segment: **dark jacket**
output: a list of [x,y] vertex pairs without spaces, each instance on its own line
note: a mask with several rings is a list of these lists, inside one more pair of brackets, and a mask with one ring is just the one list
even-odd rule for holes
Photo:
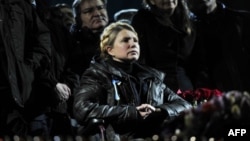
[[4,60],[6,66],[1,66],[1,69],[4,69],[6,74],[11,91],[12,96],[16,103],[21,107],[23,107],[25,102],[29,99],[34,72],[36,69],[42,67],[50,62],[50,36],[48,28],[41,22],[30,3],[29,3],[24,0],[1,0],[1,25],[0,29],[3,45],[1,49],[6,51],[0,54],[5,56]]
[[217,7],[215,11],[208,15],[194,15],[197,33],[197,38],[194,51],[192,57],[190,66],[192,66],[192,73],[193,71],[192,79],[196,87],[205,87],[213,89],[218,89],[222,91],[236,90],[245,91],[245,90],[250,91],[250,51],[249,49],[250,45],[250,13],[245,11],[241,11],[235,10],[230,9],[221,3],[217,3]]
[[1,134],[9,133],[22,134],[22,135],[27,133],[28,129],[25,112],[26,108],[26,103],[30,100],[31,94],[33,87],[33,83],[35,78],[35,74],[39,69],[44,68],[50,63],[50,52],[51,54],[50,46],[50,34],[48,28],[41,22],[29,0],[0,0],[0,74],[0,104],[0,109],[1,117],[0,130]]
[[[149,67],[143,66],[135,62],[132,65],[134,72],[134,76],[126,73],[109,61],[93,61],[89,69],[86,70],[81,79],[81,86],[76,92],[74,99],[74,109],[73,109],[75,117],[81,125],[87,125],[90,120],[95,118],[104,120],[106,125],[111,125],[115,133],[123,135],[130,132],[135,136],[143,137],[152,135],[155,130],[160,130],[161,123],[165,120],[170,120],[178,116],[183,111],[191,107],[189,103],[184,100],[166,86],[163,81],[165,75],[161,72]],[[147,119],[148,120],[143,120],[135,108],[143,103],[147,103],[159,108],[162,109],[162,112]]]
[[73,40],[74,38],[75,44],[73,48],[72,47],[71,55],[72,61],[71,66],[72,70],[78,74],[80,77],[84,71],[88,68],[93,56],[99,54],[99,48],[101,31],[96,33],[93,33],[90,29],[86,28],[81,28],[77,26],[79,25],[73,25],[71,28],[71,32]]
[[75,88],[79,85],[79,76],[71,70],[70,65],[71,61],[70,60],[70,53],[73,47],[73,43],[70,34],[66,28],[59,23],[51,20],[44,21],[44,22],[50,30],[52,44],[50,45],[51,49],[51,63],[45,68],[40,69],[33,84],[33,89],[32,94],[33,94],[27,105],[29,107],[29,111],[33,114],[32,117],[42,114],[54,111],[61,113],[66,113],[72,110],[68,106],[66,101],[60,100],[56,89],[56,83],[64,83],[71,89],[72,94]]
[[[135,29],[138,34],[141,50],[141,55],[140,59],[144,63],[152,67],[164,72],[166,75],[166,79],[165,83],[173,90],[176,92],[179,88],[182,90],[187,90],[192,89],[192,84],[188,85],[190,81],[184,81],[190,79],[185,76],[186,67],[189,56],[192,51],[194,41],[195,37],[195,34],[187,35],[181,27],[183,25],[178,25],[177,23],[184,24],[179,21],[174,24],[164,25],[159,22],[154,14],[148,9],[140,9],[134,17],[131,24]],[[178,76],[184,76],[178,80]],[[172,19],[170,20],[174,21],[177,19]],[[185,85],[179,85],[183,83]]]

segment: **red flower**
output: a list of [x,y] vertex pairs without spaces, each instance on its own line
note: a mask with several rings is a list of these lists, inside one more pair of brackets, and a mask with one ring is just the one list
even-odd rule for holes
[[215,97],[223,95],[222,94],[222,92],[217,89],[200,88],[197,89],[193,90],[188,90],[181,92],[182,91],[178,90],[177,94],[186,100],[194,104],[195,100],[197,102],[201,102],[205,100],[210,100],[212,97],[217,96]]

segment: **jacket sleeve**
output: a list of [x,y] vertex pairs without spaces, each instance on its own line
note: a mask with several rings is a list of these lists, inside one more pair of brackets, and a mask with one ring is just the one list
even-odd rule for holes
[[42,67],[46,67],[50,62],[51,56],[51,43],[50,32],[48,28],[46,26],[41,20],[34,9],[32,9],[32,25],[29,25],[28,29],[30,32],[28,33],[30,33],[27,38],[29,39],[28,41],[29,46],[31,46],[31,47],[28,52],[29,52],[28,54],[27,61],[32,64],[35,69],[36,69],[42,66]]
[[108,81],[102,81],[102,77],[100,77],[104,74],[95,75],[91,74],[88,74],[88,72],[85,72],[81,79],[81,81],[80,88],[76,90],[76,93],[74,94],[73,113],[75,118],[79,123],[79,124],[83,125],[87,124],[88,121],[95,118],[100,119],[104,119],[105,122],[112,121],[112,122],[117,121],[124,120],[122,121],[137,119],[139,115],[138,114],[135,106],[122,105],[118,106],[113,105],[109,104],[107,99],[107,95],[111,89],[108,88],[112,86],[107,86]]
[[163,110],[163,112],[165,111],[167,116],[167,120],[171,120],[177,117],[183,112],[187,110],[192,108],[192,105],[188,102],[179,96],[170,89],[168,87],[165,89],[164,96],[164,104],[158,106]]

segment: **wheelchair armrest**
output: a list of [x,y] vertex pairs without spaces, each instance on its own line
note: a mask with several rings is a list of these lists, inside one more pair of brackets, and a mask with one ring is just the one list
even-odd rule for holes
[[91,119],[86,126],[81,127],[79,131],[81,134],[86,135],[94,135],[92,134],[100,133],[100,128],[101,124],[103,127],[105,123],[103,119],[101,119],[93,118],[95,119]]

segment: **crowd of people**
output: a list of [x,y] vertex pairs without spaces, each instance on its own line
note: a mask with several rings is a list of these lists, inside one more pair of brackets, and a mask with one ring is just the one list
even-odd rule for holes
[[[230,100],[233,94],[237,93],[237,97],[244,97],[244,109],[250,106],[250,100],[249,96],[250,88],[250,12],[241,10],[231,9],[218,0],[143,0],[141,9],[125,9],[117,12],[114,16],[114,20],[110,20],[107,9],[108,0],[74,0],[71,6],[62,2],[52,6],[41,0],[0,0],[0,139],[17,136],[27,141],[31,137],[37,137],[48,140],[56,136],[81,136],[82,140],[93,141],[126,141],[163,140],[168,137],[165,133],[169,127],[177,126],[176,122],[186,113],[197,111],[192,100],[184,95],[190,93],[207,94],[203,90],[214,92]],[[199,103],[199,107],[203,105],[205,100],[211,100],[212,96]],[[250,117],[248,113],[243,111],[245,117]],[[213,101],[220,101],[215,98]]]

